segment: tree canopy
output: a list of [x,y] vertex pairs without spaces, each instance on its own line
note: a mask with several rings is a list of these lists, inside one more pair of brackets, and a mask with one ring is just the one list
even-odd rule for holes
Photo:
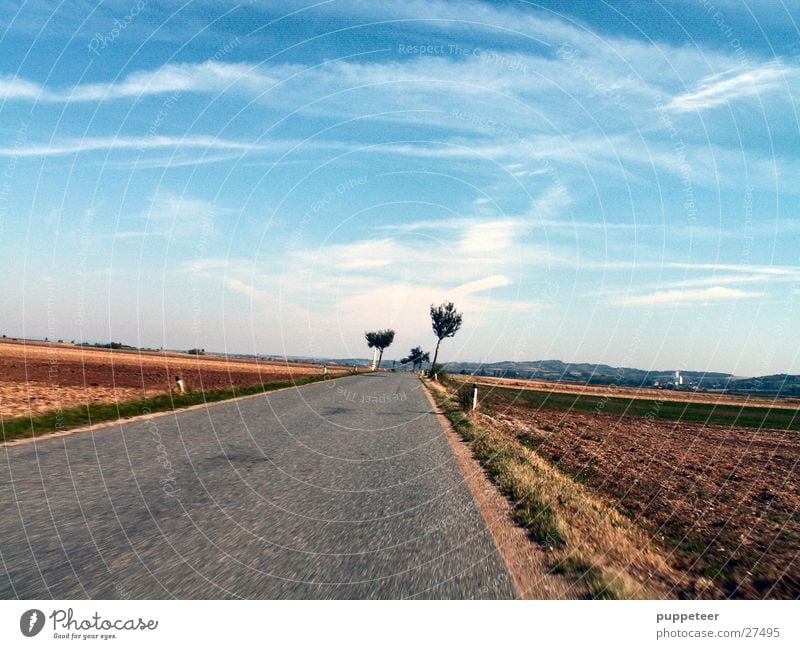
[[421,368],[423,363],[430,361],[430,352],[424,352],[420,346],[418,346],[411,349],[408,356],[402,359],[400,363],[404,364],[411,363],[413,368],[414,369]]
[[432,373],[436,372],[436,364],[438,357],[439,346],[442,340],[447,337],[453,337],[462,325],[462,314],[458,312],[452,302],[446,302],[437,306],[431,305],[430,310],[433,331],[437,337],[437,342],[435,350],[434,359],[431,368]]
[[377,365],[379,369],[384,350],[392,344],[395,334],[395,330],[390,329],[369,332],[365,332],[365,337],[369,348],[374,348],[379,350],[379,357]]

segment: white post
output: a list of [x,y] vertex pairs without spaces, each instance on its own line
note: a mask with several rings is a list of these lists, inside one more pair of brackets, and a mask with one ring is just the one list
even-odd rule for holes
[[377,361],[377,348],[373,348],[373,356],[371,369],[374,371],[376,369]]
[[477,384],[473,384],[473,395],[472,410],[476,410],[477,409],[478,399],[478,389]]

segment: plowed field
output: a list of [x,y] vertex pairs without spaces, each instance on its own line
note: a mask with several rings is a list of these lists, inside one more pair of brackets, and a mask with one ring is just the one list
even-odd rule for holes
[[[199,356],[168,352],[145,352],[102,349],[54,343],[2,341],[0,345],[0,415],[5,419],[96,402],[127,401],[169,392],[175,387],[175,377],[180,376],[189,390],[211,390],[279,381],[319,374],[322,366],[300,363],[268,362],[208,355]],[[344,368],[329,367],[330,374],[345,372]]]
[[609,505],[623,512],[650,534],[654,544],[664,550],[670,564],[683,574],[691,586],[674,594],[679,597],[800,598],[800,435],[797,431],[665,421],[595,412],[533,407],[499,392],[486,396],[483,406],[497,423],[517,437],[519,441],[589,487]]

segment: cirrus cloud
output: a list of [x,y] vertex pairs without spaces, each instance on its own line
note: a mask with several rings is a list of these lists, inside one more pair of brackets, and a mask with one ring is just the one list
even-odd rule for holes
[[618,299],[618,303],[627,306],[677,306],[692,303],[706,303],[720,301],[746,299],[762,297],[765,293],[730,288],[721,286],[714,286],[700,289],[676,289],[660,291],[644,295],[628,296]]

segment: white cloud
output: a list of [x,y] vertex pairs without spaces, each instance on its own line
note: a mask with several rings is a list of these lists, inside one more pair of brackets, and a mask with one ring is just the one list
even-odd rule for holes
[[104,161],[104,168],[141,170],[148,169],[174,169],[184,167],[197,167],[203,165],[213,165],[235,161],[244,165],[243,155],[251,151],[259,151],[259,149],[253,149],[213,155],[204,152],[199,154],[186,154],[180,146],[172,155],[153,157],[118,160],[110,160]]
[[[268,96],[273,102],[277,95],[292,98],[294,106],[305,104],[311,92],[314,98],[327,97],[329,102],[336,102],[338,93],[367,87],[374,98],[382,97],[393,102],[414,92],[421,100],[425,95],[440,97],[455,93],[467,97],[505,93],[518,94],[542,88],[542,79],[535,75],[522,76],[480,57],[465,57],[455,59],[444,57],[417,57],[391,62],[327,61],[317,65],[262,63],[232,63],[209,61],[197,63],[168,64],[155,69],[135,71],[120,80],[53,89],[20,77],[0,76],[0,99],[62,103],[99,102],[171,94],[179,98],[182,94],[199,93],[217,95],[237,93],[251,97]],[[343,107],[352,108],[350,97],[340,97]],[[540,58],[519,57],[532,63]]]
[[731,274],[727,275],[714,275],[707,277],[695,278],[678,281],[671,285],[676,288],[686,288],[693,287],[733,285],[740,284],[765,283],[776,279],[776,275],[758,274]]
[[43,90],[40,85],[30,81],[13,76],[4,75],[0,77],[0,98],[3,102],[13,100],[23,100],[36,101],[41,95]]
[[82,84],[67,88],[54,90],[24,79],[6,76],[0,78],[0,96],[6,100],[31,100],[60,103],[75,102],[98,102],[118,99],[135,98],[172,93],[178,95],[191,92],[223,92],[231,89],[252,92],[266,92],[304,67],[297,65],[260,66],[253,64],[207,61],[199,63],[168,64],[153,70],[135,71],[119,81],[100,83]]
[[510,285],[514,282],[511,279],[503,275],[497,274],[485,278],[465,283],[452,290],[454,294],[468,295],[474,293],[481,292]]
[[[725,274],[714,274],[701,277],[695,277],[669,282],[668,286],[658,283],[646,283],[638,284],[638,291],[650,290],[654,292],[643,296],[634,296],[634,301],[643,298],[648,299],[654,295],[669,295],[674,291],[699,287],[719,289],[720,287],[744,284],[755,284],[766,288],[771,285],[800,282],[800,270],[784,273],[754,273],[748,272]],[[629,299],[629,288],[612,287],[588,292],[584,295],[591,296],[615,297],[623,295],[622,300]],[[692,268],[691,270],[706,270],[701,268]],[[665,266],[659,269],[664,270],[669,267]]]
[[747,291],[718,286],[699,289],[677,289],[661,291],[649,294],[619,298],[617,302],[625,306],[676,306],[691,303],[706,303],[720,301],[747,299],[762,297],[765,293]]
[[147,232],[167,236],[180,238],[190,234],[204,233],[209,236],[213,231],[215,215],[230,213],[231,209],[218,207],[212,202],[187,195],[180,195],[167,190],[160,190],[149,200],[149,207],[139,216],[147,220]]
[[[533,134],[523,139],[471,139],[455,138],[444,142],[417,144],[378,144],[369,148],[375,152],[426,159],[466,160],[472,165],[480,161],[507,165],[523,161],[534,163],[533,153],[559,165],[559,169],[574,168],[584,175],[587,171],[629,183],[643,183],[649,188],[654,184],[652,174],[664,173],[697,187],[724,188],[740,188],[745,173],[750,185],[772,189],[779,179],[800,173],[796,158],[778,155],[767,155],[747,150],[745,166],[742,148],[730,148],[713,143],[697,144],[686,141],[679,154],[673,142],[657,138],[645,141],[636,133],[597,134],[589,132],[558,134]],[[796,184],[781,182],[781,191],[800,192]],[[560,197],[566,206],[571,198],[567,191]],[[548,203],[542,202],[539,207],[546,207]]]
[[[396,348],[404,351],[414,345],[431,340],[430,321],[428,315],[430,305],[452,300],[464,315],[464,328],[454,342],[448,344],[447,356],[452,358],[458,355],[460,349],[466,349],[468,355],[474,355],[473,344],[483,348],[490,346],[506,328],[515,329],[517,318],[529,316],[539,306],[523,300],[496,300],[481,294],[478,281],[473,287],[464,285],[454,288],[430,280],[417,282],[396,282],[374,283],[368,288],[345,295],[341,295],[331,307],[339,332],[362,331],[366,329],[390,327],[399,332],[395,342]],[[315,311],[308,316],[314,321],[322,320],[321,311]],[[497,280],[486,281],[486,288],[494,284],[500,284]]]
[[587,269],[613,271],[658,270],[671,269],[695,271],[718,271],[749,274],[749,273],[779,276],[797,276],[800,271],[799,266],[778,265],[736,264],[717,262],[658,262],[622,260],[605,260],[593,262],[582,261],[581,266]]
[[227,288],[235,292],[246,296],[254,300],[263,300],[265,297],[265,292],[253,286],[237,279],[228,279],[226,283]]
[[565,185],[559,183],[552,185],[545,190],[541,196],[534,200],[532,207],[532,212],[535,217],[541,219],[555,216],[560,213],[566,208],[572,205],[573,201]]
[[[655,169],[702,187],[738,186],[743,173],[754,186],[775,185],[776,178],[798,172],[796,160],[748,152],[744,168],[741,149],[726,149],[711,143],[698,144],[687,137],[681,154],[665,135],[664,123],[654,109],[654,94],[674,97],[667,105],[672,110],[695,110],[722,104],[732,98],[763,93],[798,75],[791,64],[768,62],[752,69],[725,75],[702,76],[715,69],[732,69],[737,63],[729,56],[646,44],[626,39],[608,39],[601,43],[597,37],[563,23],[526,12],[493,9],[481,4],[465,3],[486,21],[457,19],[466,9],[437,1],[423,11],[432,22],[450,28],[506,29],[525,24],[575,44],[569,59],[550,53],[495,52],[499,55],[517,55],[538,74],[525,74],[479,56],[400,56],[391,61],[324,61],[316,65],[215,62],[169,64],[153,70],[137,71],[117,81],[54,90],[17,77],[0,78],[0,95],[21,100],[62,101],[99,101],[175,93],[225,93],[231,91],[266,100],[255,105],[290,110],[434,124],[469,137],[443,137],[428,144],[309,141],[307,148],[362,149],[368,153],[496,163],[495,171],[524,182],[542,172],[532,155],[585,172],[587,168],[630,182]],[[43,156],[111,149],[124,150],[205,146],[201,135],[193,138],[92,138],[0,149],[0,155]],[[209,148],[233,152],[289,150],[292,143],[239,141],[207,138]],[[565,185],[540,198],[534,208],[547,218],[550,201],[571,201]],[[585,110],[595,113],[605,108],[602,133],[586,127]],[[410,15],[407,10],[384,5],[369,10],[390,15]],[[194,162],[160,159],[153,166],[173,167]],[[692,92],[675,95],[686,83],[699,85]],[[620,112],[613,99],[624,98],[629,110]],[[358,4],[344,6],[357,14],[368,9]],[[783,183],[783,191],[794,191],[792,183]],[[640,180],[652,186],[651,176]],[[601,47],[584,47],[590,41]],[[633,79],[620,85],[618,79]]]
[[[469,320],[470,336],[483,335],[494,326],[509,327],[509,318],[528,317],[539,305],[516,297],[500,298],[493,296],[493,290],[510,286],[515,282],[502,269],[514,267],[513,261],[501,259],[493,263],[499,272],[485,273],[487,265],[473,262],[476,257],[468,255],[443,263],[440,246],[426,239],[385,237],[290,251],[280,257],[270,257],[269,266],[260,269],[240,260],[210,259],[187,263],[182,268],[185,272],[202,273],[209,277],[224,277],[226,290],[252,298],[254,309],[272,313],[289,309],[320,336],[352,339],[352,332],[377,327],[392,327],[398,331],[397,347],[412,346],[430,338],[430,324],[427,315],[430,304],[452,299]],[[363,350],[355,349],[352,354],[363,355]],[[275,267],[280,268],[279,276],[275,276]]]
[[675,262],[666,262],[657,266],[659,267],[696,270],[728,271],[744,273],[758,273],[768,275],[796,275],[800,271],[800,267],[780,265],[771,265],[737,264],[723,263],[719,262],[709,263]]
[[268,143],[258,144],[202,135],[198,136],[188,135],[184,137],[160,136],[145,136],[91,137],[80,139],[71,139],[45,145],[34,144],[11,148],[0,148],[0,156],[36,157],[65,155],[103,150],[135,150],[140,151],[163,148],[228,150],[244,152],[254,150],[275,150],[279,148],[286,148],[286,143]]
[[505,251],[512,247],[515,235],[518,229],[518,222],[511,220],[500,220],[496,221],[471,223],[466,228],[459,241],[459,250],[465,254],[475,254],[496,253]]
[[374,240],[328,246],[312,251],[307,251],[303,255],[308,261],[324,267],[332,267],[339,270],[354,271],[384,268],[395,264],[402,252],[394,240],[386,238]]
[[[121,79],[54,89],[20,77],[0,77],[0,96],[8,100],[55,102],[98,102],[168,94],[203,93],[216,95],[238,93],[254,97],[266,96],[271,103],[282,100],[310,111],[325,109],[353,113],[353,90],[363,89],[364,104],[385,119],[443,122],[462,129],[502,135],[530,131],[530,118],[542,102],[557,99],[562,110],[549,113],[549,120],[558,121],[560,114],[591,101],[593,111],[603,103],[617,105],[622,98],[632,106],[645,102],[652,108],[652,92],[666,86],[683,87],[707,70],[730,68],[736,60],[706,52],[702,57],[690,48],[657,47],[631,39],[601,38],[585,30],[530,12],[497,10],[482,3],[431,3],[413,3],[428,19],[413,16],[415,27],[483,29],[497,33],[524,30],[527,40],[541,33],[543,48],[530,47],[504,50],[481,49],[469,54],[452,54],[447,43],[441,56],[405,56],[398,50],[393,61],[328,60],[315,65],[290,63],[205,61],[164,65],[156,69],[134,71]],[[672,101],[699,101],[728,90],[731,80],[706,79],[707,86]],[[774,80],[776,65],[752,72],[749,80],[764,85]],[[373,17],[382,13],[411,16],[409,7],[370,6],[368,10]],[[492,113],[484,117],[474,99],[484,97],[493,99]],[[571,47],[569,58],[553,53],[566,42]],[[396,110],[400,99],[405,106],[412,100],[418,110]],[[747,77],[732,82],[736,88],[746,87]],[[458,106],[457,117],[442,106]],[[471,111],[463,111],[464,101],[470,101]],[[356,13],[367,7],[349,6]]]
[[672,99],[667,108],[677,112],[698,111],[714,108],[745,97],[759,96],[785,86],[787,78],[795,72],[780,63],[769,63],[759,68],[718,75],[714,75],[701,80],[696,90],[682,94]]

